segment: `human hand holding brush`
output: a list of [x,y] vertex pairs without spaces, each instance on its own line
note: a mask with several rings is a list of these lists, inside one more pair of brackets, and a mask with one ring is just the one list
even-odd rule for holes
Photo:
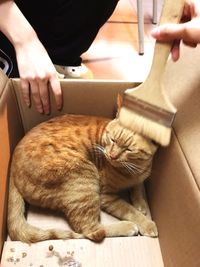
[[[148,77],[142,84],[135,88],[127,89],[124,94],[122,106],[119,112],[119,120],[122,125],[130,129],[155,141],[163,146],[167,146],[170,141],[172,124],[175,116],[176,110],[167,97],[163,89],[163,77],[170,52],[174,42],[166,40],[165,42],[157,40],[155,44],[153,59],[150,71]],[[164,25],[167,23],[179,23],[182,16],[185,0],[165,0],[162,10],[160,20],[160,25]]]
[[175,62],[179,59],[180,55],[180,44],[181,40],[185,45],[192,47],[196,47],[200,42],[200,1],[198,0],[189,0],[185,2],[185,3],[182,15],[181,23],[177,24],[171,23],[167,23],[153,29],[151,33],[154,38],[161,41],[173,41],[173,44],[171,52],[172,58]]

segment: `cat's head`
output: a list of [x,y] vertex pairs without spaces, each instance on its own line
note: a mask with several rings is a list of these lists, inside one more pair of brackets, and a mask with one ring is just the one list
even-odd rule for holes
[[154,154],[157,148],[157,147],[151,140],[140,135],[130,130],[125,128],[120,124],[118,119],[113,119],[107,126],[104,133],[102,141],[103,141],[104,154],[109,162],[114,166],[119,166],[124,163],[129,162],[147,162],[151,161]]

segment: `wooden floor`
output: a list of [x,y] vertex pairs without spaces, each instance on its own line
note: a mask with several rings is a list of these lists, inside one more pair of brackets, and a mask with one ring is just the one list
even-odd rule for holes
[[[95,79],[121,79],[130,80],[135,82],[139,82],[144,80],[150,68],[155,40],[150,35],[151,29],[156,26],[152,24],[152,12],[153,0],[143,0],[144,17],[145,21],[144,28],[144,55],[139,55],[138,38],[137,9],[136,0],[120,0],[114,13],[108,21],[100,30],[94,42],[88,51],[83,56],[83,61],[93,72]],[[158,0],[158,17],[159,18],[163,0]]]

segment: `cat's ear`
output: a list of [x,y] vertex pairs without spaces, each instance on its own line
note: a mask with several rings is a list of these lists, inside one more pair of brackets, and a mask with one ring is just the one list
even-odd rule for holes
[[117,98],[117,109],[116,118],[118,118],[120,109],[121,109],[123,101],[123,99],[122,95],[118,93]]

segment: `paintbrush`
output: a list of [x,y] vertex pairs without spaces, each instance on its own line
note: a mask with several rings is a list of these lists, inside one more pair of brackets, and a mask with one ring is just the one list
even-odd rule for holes
[[[176,113],[176,108],[172,105],[163,91],[163,76],[173,42],[167,42],[167,43],[156,41],[154,51],[151,69],[147,78],[142,84],[134,88],[128,89],[124,92],[122,107],[119,112],[119,122],[125,127],[150,138],[163,146],[167,146],[170,141],[172,124]],[[163,6],[160,18],[160,24],[171,23],[179,23],[183,10],[185,0],[165,0]]]

